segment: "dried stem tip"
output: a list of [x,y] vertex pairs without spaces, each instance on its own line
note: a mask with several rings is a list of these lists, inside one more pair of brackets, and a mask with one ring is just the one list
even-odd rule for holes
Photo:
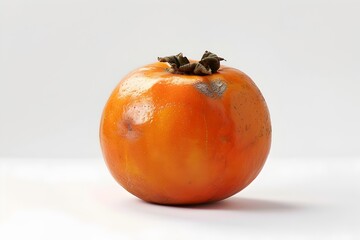
[[215,54],[208,51],[205,51],[200,61],[192,63],[181,53],[172,56],[162,57],[158,57],[158,61],[162,62],[166,62],[172,67],[167,70],[173,73],[179,74],[200,75],[209,75],[216,72],[220,67],[220,61],[224,60],[223,58],[219,57]]

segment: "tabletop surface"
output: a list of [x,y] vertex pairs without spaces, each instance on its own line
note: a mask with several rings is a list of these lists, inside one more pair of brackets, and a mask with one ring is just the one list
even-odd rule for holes
[[0,160],[0,239],[62,239],[187,239],[248,239],[360,239],[360,164],[359,159],[340,158],[336,159],[269,159],[257,179],[245,189],[229,199],[213,204],[185,207],[177,207],[163,206],[146,203],[129,194],[113,180],[102,159],[4,159]]

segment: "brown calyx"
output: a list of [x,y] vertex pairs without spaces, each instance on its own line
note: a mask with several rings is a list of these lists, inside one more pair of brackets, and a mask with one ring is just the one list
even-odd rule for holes
[[171,68],[167,69],[170,72],[176,74],[199,75],[209,75],[216,72],[220,67],[220,61],[224,60],[223,58],[219,57],[215,54],[208,51],[205,51],[200,61],[191,63],[182,53],[176,55],[164,57],[158,57],[158,61],[163,62],[167,62]]

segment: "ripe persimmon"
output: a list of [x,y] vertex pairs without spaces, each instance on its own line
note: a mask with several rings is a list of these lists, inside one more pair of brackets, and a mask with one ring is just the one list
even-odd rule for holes
[[254,82],[245,74],[237,69],[220,65],[221,58],[207,51],[199,62],[190,61],[181,54],[160,58],[158,62],[147,65],[130,73],[117,85],[107,102],[102,115],[100,130],[100,140],[104,158],[109,170],[118,183],[131,193],[148,202],[163,204],[194,204],[218,201],[233,195],[243,189],[254,180],[264,165],[270,149],[271,141],[271,126],[269,112],[264,98]]

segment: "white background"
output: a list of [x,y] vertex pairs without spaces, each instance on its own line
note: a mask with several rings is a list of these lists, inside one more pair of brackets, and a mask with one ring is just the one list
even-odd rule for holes
[[0,157],[100,157],[98,130],[102,109],[110,93],[120,79],[127,73],[137,67],[156,61],[156,57],[181,52],[192,58],[199,58],[204,50],[214,51],[228,60],[225,64],[238,68],[252,77],[266,98],[271,112],[273,127],[273,144],[271,156],[283,158],[294,157],[353,157],[359,155],[358,147],[360,88],[359,70],[360,62],[360,2],[355,0],[334,1],[310,0],[286,1],[192,1],[188,0],[180,1],[91,1],[69,0],[58,1],[38,0],[0,0]]
[[[0,239],[49,239],[53,232],[62,232],[57,239],[86,236],[98,240],[100,235],[108,239],[141,239],[146,236],[169,239],[168,233],[187,228],[189,234],[179,235],[179,239],[190,238],[192,230],[199,239],[210,229],[216,230],[219,218],[220,230],[208,236],[217,239],[227,232],[234,238],[242,235],[259,237],[281,235],[286,239],[297,236],[352,239],[360,236],[355,230],[359,223],[359,193],[360,77],[360,2],[355,0],[300,0],[210,1],[114,0],[96,1],[74,0],[0,0],[0,220]],[[102,109],[111,91],[122,77],[133,69],[154,61],[157,57],[182,52],[190,58],[199,58],[205,50],[210,50],[227,59],[225,64],[239,69],[251,76],[261,90],[269,106],[273,127],[273,143],[268,163],[254,184],[227,203],[196,209],[176,209],[145,205],[131,197],[113,182],[102,161],[98,138],[98,130]],[[142,232],[135,226],[139,220],[146,230]]]

